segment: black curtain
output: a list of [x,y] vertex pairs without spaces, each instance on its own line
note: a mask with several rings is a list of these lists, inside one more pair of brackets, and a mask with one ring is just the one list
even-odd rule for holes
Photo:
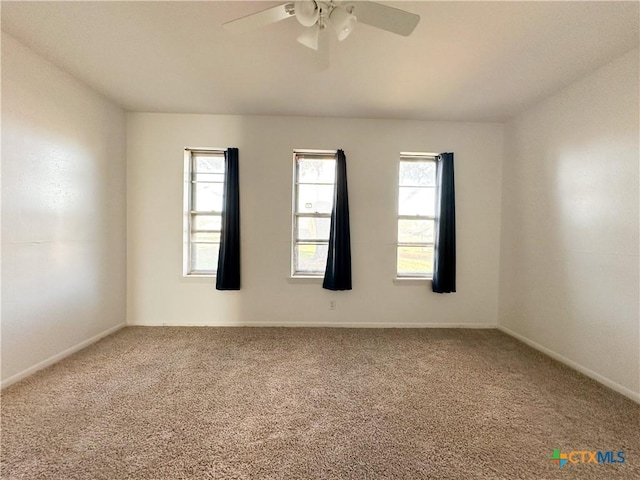
[[434,271],[432,283],[432,290],[437,293],[451,293],[456,291],[456,242],[455,209],[454,168],[454,153],[441,153],[437,160],[437,185],[436,218]]
[[225,176],[222,213],[222,222],[216,285],[216,290],[240,290],[240,215],[239,192],[239,157],[237,148],[228,148],[225,153]]
[[352,290],[350,231],[348,197],[346,165],[346,159],[343,151],[338,149],[337,154],[333,209],[332,210],[327,262],[323,284],[323,288],[330,290]]

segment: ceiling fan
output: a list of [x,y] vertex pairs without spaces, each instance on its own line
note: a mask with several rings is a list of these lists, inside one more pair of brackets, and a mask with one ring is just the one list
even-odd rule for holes
[[349,36],[357,22],[362,23],[400,35],[409,36],[417,25],[420,19],[419,15],[371,1],[351,1],[341,2],[333,0],[297,0],[260,11],[223,24],[224,28],[233,33],[244,33],[294,16],[300,24],[308,29],[297,38],[298,42],[314,50],[320,50],[321,39],[326,35],[321,35],[329,25],[334,30],[340,42]]

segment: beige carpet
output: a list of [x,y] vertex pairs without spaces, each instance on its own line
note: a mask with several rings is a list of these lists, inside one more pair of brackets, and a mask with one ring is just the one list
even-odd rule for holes
[[[227,328],[127,328],[2,392],[2,479],[420,479],[640,479],[640,409],[638,405],[534,351],[496,330],[431,330]],[[569,464],[561,468],[548,459],[554,450],[626,450],[625,464]]]

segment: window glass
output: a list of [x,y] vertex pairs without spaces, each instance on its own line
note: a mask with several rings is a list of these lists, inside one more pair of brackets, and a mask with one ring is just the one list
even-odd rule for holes
[[326,265],[330,227],[330,220],[333,203],[335,178],[336,152],[294,152],[294,184],[293,217],[292,276],[324,276]]
[[436,161],[435,156],[427,154],[401,154],[399,165],[398,188],[397,260],[397,277],[420,278],[431,278],[433,271],[434,234],[435,226],[436,186]]
[[185,275],[215,275],[217,268],[221,229],[221,219],[225,173],[224,150],[185,150],[185,199],[184,204],[185,232],[183,261]]

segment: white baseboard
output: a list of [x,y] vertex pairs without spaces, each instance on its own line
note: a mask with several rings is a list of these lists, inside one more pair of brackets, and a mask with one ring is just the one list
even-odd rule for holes
[[496,327],[506,334],[513,337],[531,347],[568,366],[577,371],[640,404],[640,393],[631,390],[593,371],[558,353],[503,326],[499,325]]
[[30,367],[27,369],[4,380],[0,384],[0,389],[4,389],[10,385],[19,381],[42,369],[47,367],[80,350],[117,331],[126,326],[126,323],[121,323],[111,328],[55,355]]
[[494,329],[498,326],[494,324],[462,323],[453,323],[449,324],[441,323],[366,323],[354,322],[350,323],[344,322],[320,322],[316,323],[306,322],[222,322],[190,323],[165,323],[137,322],[127,324],[130,326],[137,326],[160,327],[166,326],[175,327],[286,327],[333,328],[447,328],[480,329]]

